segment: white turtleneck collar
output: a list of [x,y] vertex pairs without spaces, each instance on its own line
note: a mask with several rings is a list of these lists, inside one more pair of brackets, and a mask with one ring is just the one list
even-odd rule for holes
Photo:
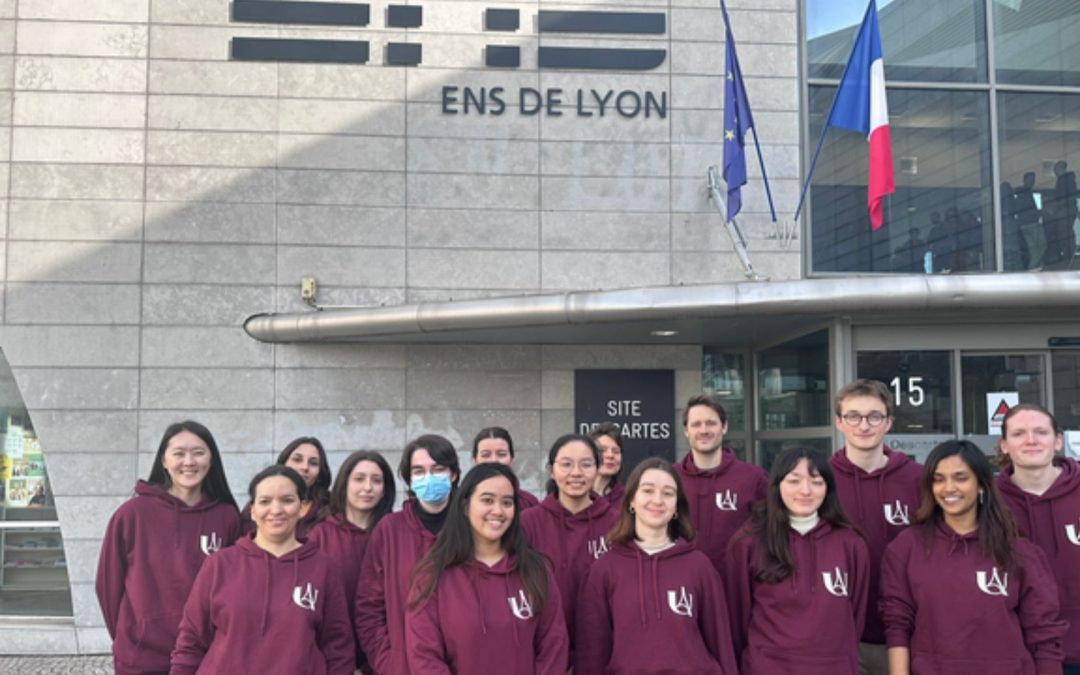
[[796,516],[789,514],[789,522],[791,527],[801,535],[805,535],[817,525],[820,519],[817,510],[810,515],[803,517]]

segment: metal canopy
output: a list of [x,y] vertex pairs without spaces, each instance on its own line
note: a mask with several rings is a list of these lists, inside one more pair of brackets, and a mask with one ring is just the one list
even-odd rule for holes
[[[278,343],[344,342],[616,343],[706,343],[722,345],[754,345],[842,316],[871,320],[889,319],[923,323],[975,320],[1032,318],[1036,320],[1075,319],[1080,303],[1080,272],[1027,272],[1005,274],[872,276],[623,289],[410,304],[386,307],[334,308],[294,313],[252,315],[243,324],[248,334],[259,341]],[[676,331],[678,335],[655,335],[654,331]]]

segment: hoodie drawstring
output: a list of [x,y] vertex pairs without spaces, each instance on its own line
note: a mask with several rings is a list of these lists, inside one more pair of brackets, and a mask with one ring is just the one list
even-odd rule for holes
[[658,621],[662,619],[660,600],[660,592],[658,586],[658,554],[656,555],[650,556],[652,564],[652,580],[654,599],[654,604],[656,612],[656,617]]
[[266,569],[265,573],[264,604],[261,625],[261,634],[265,635],[268,625],[269,608],[271,600],[271,585],[272,568],[269,554],[264,553],[264,560]]
[[636,554],[637,564],[638,580],[639,614],[642,627],[647,625],[645,605],[644,575],[642,567],[642,553],[640,549],[637,549]]

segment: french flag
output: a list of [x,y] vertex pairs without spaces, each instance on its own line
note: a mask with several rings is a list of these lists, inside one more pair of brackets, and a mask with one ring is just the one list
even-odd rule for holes
[[868,189],[868,206],[872,230],[878,230],[883,224],[882,204],[884,196],[895,192],[895,187],[889,130],[883,60],[875,0],[871,0],[868,7],[834,100],[826,125],[863,133],[869,142]]

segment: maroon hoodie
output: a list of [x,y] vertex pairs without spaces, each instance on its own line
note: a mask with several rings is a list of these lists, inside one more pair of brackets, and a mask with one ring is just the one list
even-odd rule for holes
[[539,503],[539,499],[529,491],[519,488],[518,493],[518,504],[519,512],[537,506]]
[[[353,524],[339,514],[332,514],[312,528],[308,539],[333,560],[342,576],[344,590],[350,621],[354,620],[355,610],[354,601],[361,566],[368,540],[368,531]],[[357,668],[363,666],[366,661],[363,656],[363,652],[357,649]]]
[[1010,675],[1061,674],[1063,654],[1061,644],[1068,625],[1059,619],[1057,588],[1043,552],[1024,538],[1014,541],[1015,570],[1000,570],[980,548],[977,531],[960,536],[943,523],[937,523],[929,532],[922,526],[906,529],[885,550],[881,581],[881,599],[888,647],[909,647],[912,675],[966,673],[985,675]]
[[491,567],[474,560],[444,570],[431,596],[421,606],[408,610],[406,618],[406,642],[410,672],[414,675],[450,675],[454,673],[482,673],[506,675],[566,675],[569,644],[554,574],[548,569],[548,593],[542,611],[536,616],[514,567],[514,558],[507,556]]
[[777,583],[765,583],[757,579],[763,548],[755,535],[745,529],[730,542],[725,570],[725,582],[736,648],[741,654],[741,672],[748,675],[855,675],[859,672],[857,648],[867,609],[867,593],[870,580],[869,550],[863,538],[851,529],[835,528],[823,519],[804,536],[789,527],[788,544],[794,570],[789,577]]
[[1012,481],[1013,469],[1008,467],[999,475],[997,483],[1004,500],[1011,510],[1022,534],[1044,551],[1058,585],[1061,618],[1069,622],[1069,631],[1064,641],[1065,662],[1080,663],[1080,466],[1074,460],[1065,458],[1056,463],[1063,471],[1043,495],[1035,495],[1024,492]]
[[106,531],[97,570],[96,591],[108,631],[112,638],[115,672],[121,675],[167,671],[184,603],[200,568],[209,555],[223,547],[231,546],[240,534],[240,519],[235,505],[210,500],[206,495],[196,506],[188,506],[161,486],[139,480],[135,487],[135,496],[124,503],[111,518]]
[[610,490],[604,495],[602,497],[607,500],[616,511],[620,508],[622,499],[625,493],[625,486],[619,483],[615,483],[610,486]]
[[880,567],[885,548],[898,534],[908,527],[919,504],[919,484],[923,467],[902,453],[893,451],[886,446],[884,452],[888,459],[885,467],[869,473],[850,462],[844,447],[830,458],[829,463],[834,473],[837,496],[846,515],[865,535],[870,554],[870,581],[866,624],[861,637],[862,641],[874,644],[885,644],[885,631],[879,609]]
[[614,674],[717,675],[738,675],[724,593],[720,578],[706,556],[684,540],[678,539],[672,548],[650,555],[642,551],[637,544],[613,545],[609,553],[592,566],[578,600],[574,673],[584,675]]
[[[308,510],[298,522],[295,535],[298,540],[306,540],[311,529],[320,522],[318,515],[322,505],[319,499],[315,497],[312,501]],[[255,524],[251,516],[251,505],[250,502],[241,510],[241,519],[243,527],[243,535],[248,536],[253,535],[255,531]]]
[[436,537],[424,527],[415,512],[419,507],[416,499],[410,499],[403,503],[402,510],[385,516],[372,531],[362,565],[355,598],[355,631],[361,648],[367,656],[369,666],[379,675],[409,675],[405,647],[405,616],[413,569],[434,543]]
[[241,538],[236,545],[211,558],[200,572],[186,604],[169,675],[236,673],[288,673],[292,675],[352,675],[355,667],[352,635],[340,575],[334,562],[309,541],[279,558],[257,546],[252,539]]
[[579,589],[591,565],[608,550],[606,536],[614,527],[618,519],[618,511],[611,508],[608,502],[594,494],[592,505],[574,515],[560,503],[556,495],[550,494],[538,506],[522,513],[521,524],[530,543],[534,548],[547,557],[552,564],[561,596],[562,605],[567,624],[567,631],[573,645],[575,605]]
[[674,466],[681,479],[687,496],[697,547],[703,551],[722,575],[727,545],[730,539],[749,518],[752,504],[764,498],[767,487],[767,474],[761,467],[738,460],[731,449],[723,448],[721,465],[715,469],[706,471],[700,469],[694,464],[692,451]]

